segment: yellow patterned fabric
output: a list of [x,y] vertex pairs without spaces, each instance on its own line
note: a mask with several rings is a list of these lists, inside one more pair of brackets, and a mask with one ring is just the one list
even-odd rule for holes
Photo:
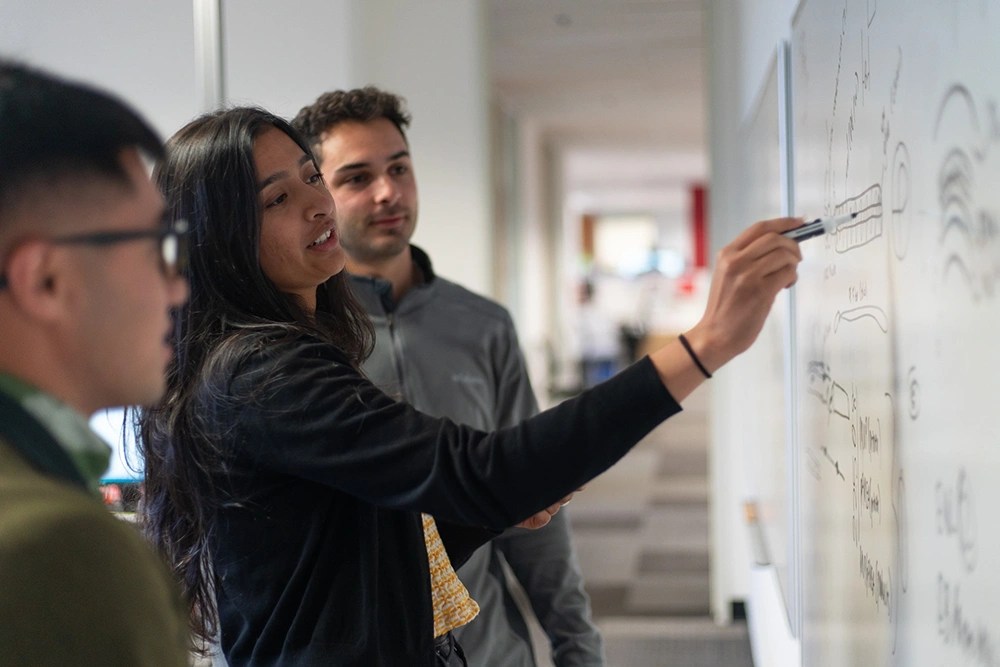
[[456,575],[439,534],[434,518],[426,514],[422,514],[425,543],[429,562],[433,611],[434,615],[434,639],[441,636],[472,621],[479,612],[479,606],[469,595],[468,591]]

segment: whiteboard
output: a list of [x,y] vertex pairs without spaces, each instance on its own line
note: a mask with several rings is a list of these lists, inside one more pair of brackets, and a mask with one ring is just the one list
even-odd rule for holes
[[[791,430],[791,405],[794,376],[792,361],[794,295],[792,291],[781,291],[754,346],[735,361],[740,377],[755,378],[755,389],[741,397],[744,445],[747,452],[748,491],[756,506],[766,560],[775,570],[789,627],[794,634],[796,613],[794,514],[795,500],[794,455]],[[745,219],[750,220],[768,219],[786,215],[790,207],[789,148],[785,107],[788,88],[787,59],[788,44],[782,43],[777,47],[758,95],[742,131],[743,171],[745,175]]]
[[797,419],[801,459],[800,498],[802,589],[801,639],[804,665],[1000,665],[1000,527],[988,517],[1000,499],[1000,427],[993,381],[1000,373],[997,333],[1000,329],[1000,40],[1000,4],[993,0],[806,0],[793,21],[792,73],[795,211],[803,215],[857,213],[856,221],[802,247],[805,256],[797,289],[797,361],[800,383]]

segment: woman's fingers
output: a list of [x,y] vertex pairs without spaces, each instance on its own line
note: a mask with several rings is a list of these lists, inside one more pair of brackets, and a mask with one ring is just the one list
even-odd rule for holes
[[781,248],[785,249],[801,260],[801,251],[799,243],[778,233],[768,232],[750,242],[739,254],[744,257],[752,261],[761,258],[776,249]]
[[796,266],[786,266],[764,277],[768,284],[767,289],[775,295],[783,289],[790,287],[796,283],[798,275]]
[[549,523],[552,517],[559,511],[561,507],[569,502],[572,498],[573,494],[570,495],[558,502],[551,505],[525,520],[515,526],[533,530],[543,527]]
[[549,523],[552,515],[544,510],[515,525],[518,527],[533,530],[543,527]]
[[774,273],[782,270],[788,267],[796,267],[801,259],[800,255],[793,253],[788,249],[784,247],[779,247],[772,250],[755,261],[750,272],[761,279],[765,279]]
[[569,504],[574,497],[576,492],[584,490],[586,486],[581,486],[577,491],[572,493],[518,524],[517,527],[525,528],[534,530],[543,527],[549,523],[552,517],[559,512],[562,507]]
[[777,218],[769,220],[761,221],[753,224],[738,235],[729,245],[733,250],[738,251],[742,250],[748,246],[756,239],[766,234],[771,233],[779,234],[782,232],[790,230],[803,225],[803,219],[799,218]]
[[706,334],[710,348],[705,355],[719,359],[722,363],[748,348],[756,338],[779,290],[794,283],[797,278],[797,267],[802,258],[798,243],[779,234],[802,223],[798,219],[783,218],[756,223],[720,252],[709,295],[709,302],[699,328]]

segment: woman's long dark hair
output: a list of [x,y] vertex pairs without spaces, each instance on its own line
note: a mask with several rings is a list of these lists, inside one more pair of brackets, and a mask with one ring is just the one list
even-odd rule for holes
[[209,542],[210,522],[221,498],[212,475],[221,470],[221,456],[211,428],[196,406],[209,393],[222,391],[213,387],[212,375],[232,369],[250,354],[273,341],[301,335],[318,336],[339,348],[358,367],[371,351],[374,335],[369,319],[352,294],[343,271],[318,287],[315,315],[310,315],[297,297],[281,292],[262,270],[259,257],[262,212],[258,199],[258,181],[253,152],[254,140],[267,129],[276,128],[288,135],[306,154],[313,155],[308,145],[286,121],[258,108],[236,108],[207,115],[190,123],[167,142],[167,156],[157,167],[155,176],[172,219],[186,219],[190,227],[189,300],[176,314],[175,356],[168,368],[166,393],[160,403],[143,409],[137,420],[139,447],[146,468],[140,518],[145,533],[170,565],[188,604],[197,648],[204,648],[217,630],[218,617],[214,602],[214,581]]

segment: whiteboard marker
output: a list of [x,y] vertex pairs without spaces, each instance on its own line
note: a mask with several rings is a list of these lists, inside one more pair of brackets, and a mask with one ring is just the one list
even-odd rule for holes
[[839,216],[821,217],[806,223],[799,227],[782,233],[785,236],[799,242],[824,234],[833,232],[841,225],[855,219],[859,214],[855,213]]

